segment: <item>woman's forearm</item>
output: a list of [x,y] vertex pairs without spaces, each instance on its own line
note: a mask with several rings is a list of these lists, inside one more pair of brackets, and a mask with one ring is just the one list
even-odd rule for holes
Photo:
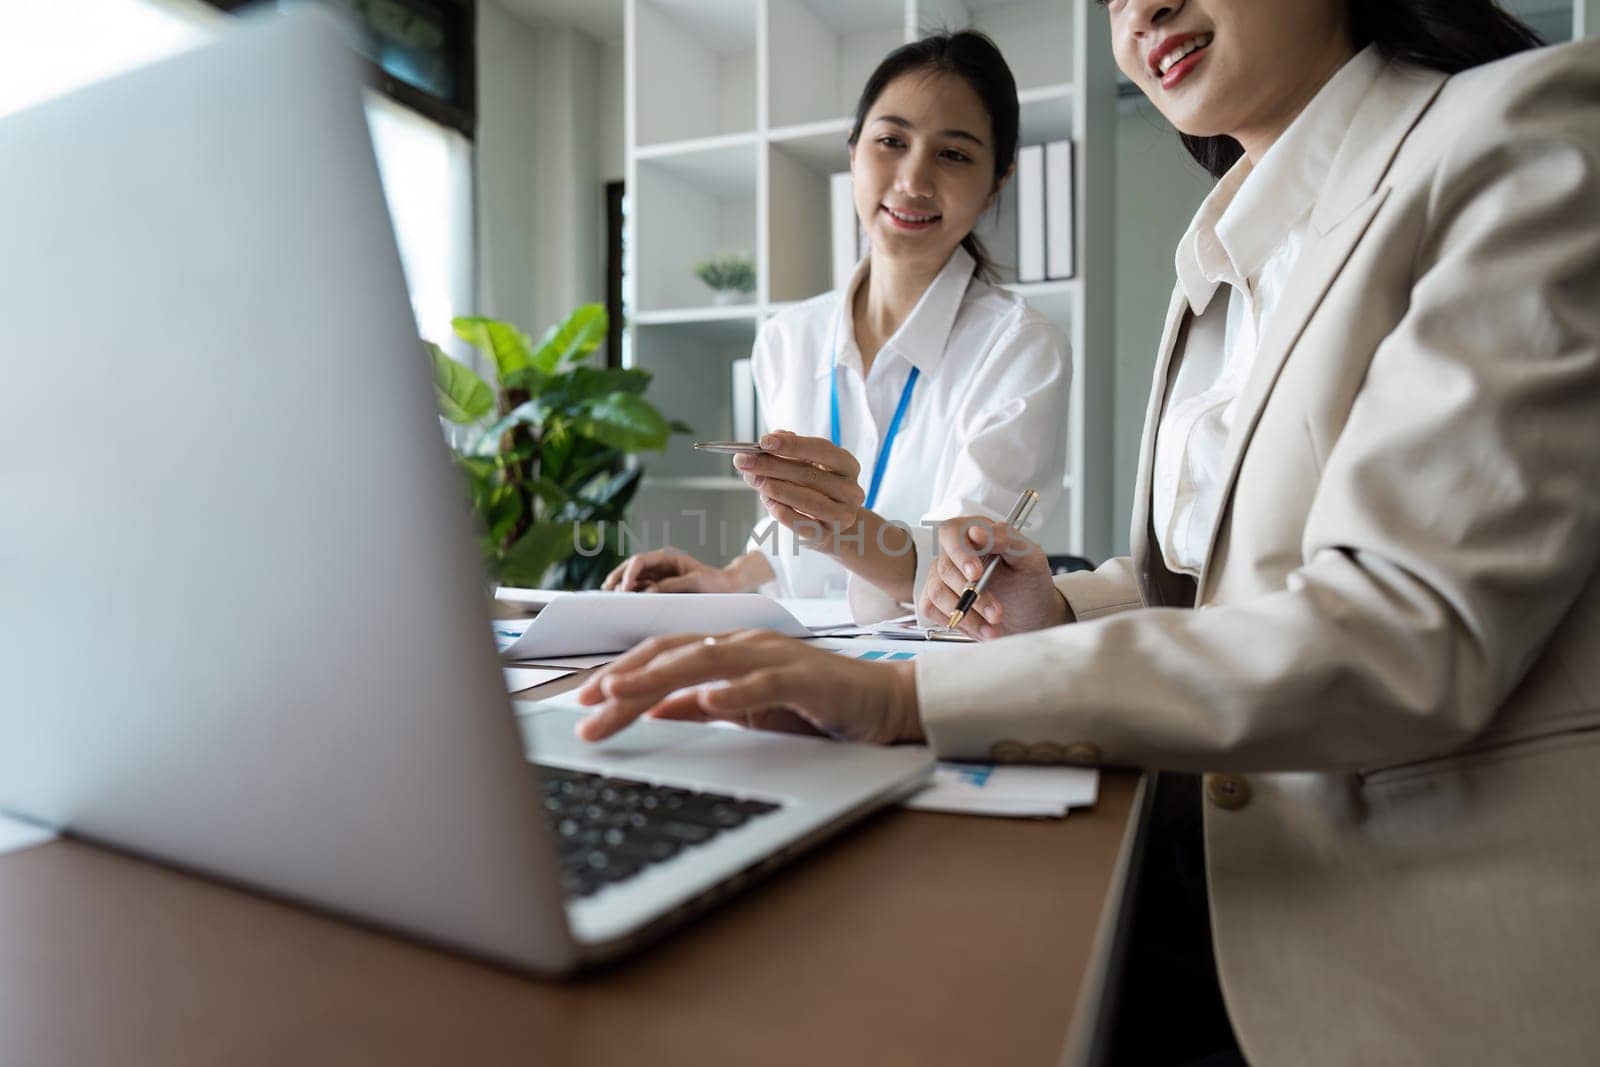
[[751,550],[733,560],[723,568],[732,580],[735,589],[742,591],[756,591],[763,585],[776,577],[770,560],[762,552]]
[[915,542],[910,532],[903,525],[891,523],[873,512],[861,507],[855,527],[835,534],[830,538],[827,550],[849,571],[881,589],[901,603],[914,603],[917,559]]

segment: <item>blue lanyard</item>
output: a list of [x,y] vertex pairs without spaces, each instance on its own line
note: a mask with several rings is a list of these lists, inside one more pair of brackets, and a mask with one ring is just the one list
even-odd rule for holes
[[[869,510],[874,509],[893,445],[910,402],[919,374],[919,368],[913,366],[904,387],[878,453],[864,506]],[[830,378],[830,389],[831,443],[836,447],[840,447],[841,437],[838,391],[837,361],[839,328],[836,324],[835,348]],[[843,314],[842,306],[837,323],[842,324]]]

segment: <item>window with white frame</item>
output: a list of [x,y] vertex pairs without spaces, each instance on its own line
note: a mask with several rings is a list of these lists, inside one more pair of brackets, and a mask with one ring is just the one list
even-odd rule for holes
[[[369,92],[366,112],[420,334],[448,346],[452,316],[470,313],[473,292],[471,147],[463,136],[377,94]],[[0,34],[0,122],[9,114],[80,87],[206,42],[232,20],[199,0],[0,0],[7,32]]]

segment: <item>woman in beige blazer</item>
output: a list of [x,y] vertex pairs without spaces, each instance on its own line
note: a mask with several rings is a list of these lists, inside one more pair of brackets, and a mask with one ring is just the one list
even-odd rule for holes
[[[1600,256],[1600,40],[1510,56],[1530,39],[1485,0],[1111,0],[1108,15],[1119,64],[1218,171],[1244,150],[1184,240],[1148,409],[1128,556],[1051,582],[1035,549],[1001,530],[1008,557],[973,625],[1013,637],[904,665],[864,664],[762,634],[656,640],[626,655],[581,692],[596,710],[580,730],[599,739],[643,714],[820,730],[859,741],[927,741],[941,758],[1089,762],[1204,774],[1205,870],[1217,968],[1242,1053],[1261,1064],[1592,1063],[1600,1044]],[[928,612],[945,612],[972,556],[959,526],[923,598]]]

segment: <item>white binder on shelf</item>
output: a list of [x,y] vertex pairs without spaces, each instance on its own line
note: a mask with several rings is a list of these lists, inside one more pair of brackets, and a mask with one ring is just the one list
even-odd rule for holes
[[853,190],[850,172],[833,173],[830,177],[830,200],[832,267],[832,288],[839,289],[847,283],[858,261],[860,253],[860,238],[853,200]]
[[731,361],[730,368],[731,405],[731,441],[754,441],[758,436],[756,401],[751,359],[747,357]]
[[1056,141],[1045,146],[1044,173],[1045,199],[1046,276],[1051,280],[1072,278],[1075,273],[1075,251],[1073,157],[1072,141]]
[[1018,238],[1017,243],[1018,281],[1025,283],[1043,281],[1046,276],[1046,238],[1045,165],[1043,145],[1021,147],[1017,152],[1016,171]]

